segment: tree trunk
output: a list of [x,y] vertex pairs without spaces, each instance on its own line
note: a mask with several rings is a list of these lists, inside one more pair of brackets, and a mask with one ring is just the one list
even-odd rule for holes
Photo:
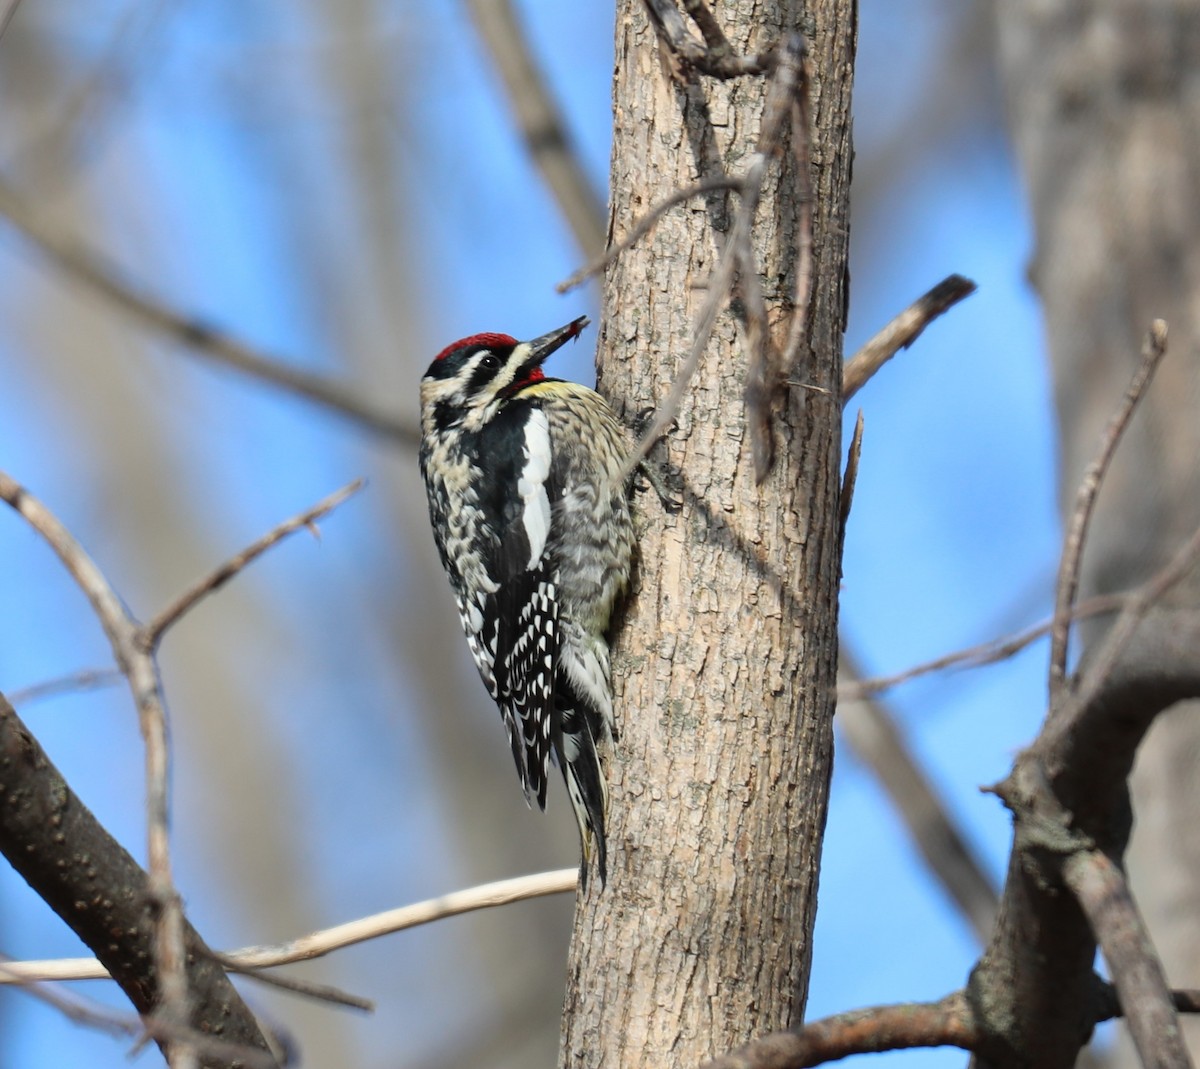
[[[614,686],[621,737],[610,763],[609,886],[594,885],[578,902],[564,1013],[564,1066],[688,1065],[800,1019],[807,991],[819,861],[831,766],[840,540],[838,516],[841,351],[844,314],[854,17],[850,0],[813,2],[727,6],[717,13],[735,50],[746,54],[772,46],[786,30],[804,29],[812,67],[813,282],[808,337],[799,366],[785,369],[785,378],[828,391],[788,387],[778,409],[775,470],[760,487],[755,484],[742,402],[746,365],[744,333],[733,312],[722,313],[664,452],[684,474],[683,511],[667,516],[652,494],[639,498],[639,574],[614,649]],[[767,85],[761,77],[721,83],[695,75],[673,81],[640,0],[620,0],[617,13],[611,237],[618,241],[660,197],[723,169],[740,175],[755,147]],[[629,419],[665,396],[694,335],[695,320],[738,201],[720,192],[674,210],[608,270],[600,351],[601,389]],[[785,326],[792,307],[804,188],[790,152],[775,162],[756,219],[754,244],[772,324]]]
[[[1122,442],[1100,495],[1083,566],[1081,595],[1125,590],[1150,577],[1200,523],[1200,217],[1200,5],[1193,0],[1076,0],[1052,4],[1021,0],[997,6],[1004,73],[1018,155],[1030,192],[1037,233],[1033,277],[1044,304],[1062,446],[1061,477],[1063,508],[1068,511],[1081,473],[1095,451],[1102,428],[1132,374],[1143,336],[1152,317],[1169,322],[1169,353]],[[1141,826],[1131,849],[1132,881],[1171,982],[1178,987],[1200,984],[1200,919],[1194,906],[1200,879],[1200,782],[1195,774],[1200,728],[1194,703],[1158,720],[1141,751],[1134,781],[1134,808]],[[1172,593],[1170,604],[1148,619],[1137,644],[1156,662],[1143,665],[1148,682],[1181,671],[1200,654],[1195,649],[1170,652],[1200,607],[1200,577],[1194,574]],[[1101,621],[1082,630],[1092,646],[1107,624]],[[1190,1022],[1194,1055],[1200,1031]]]

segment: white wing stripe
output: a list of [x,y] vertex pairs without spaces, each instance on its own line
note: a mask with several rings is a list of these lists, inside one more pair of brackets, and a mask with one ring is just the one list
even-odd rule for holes
[[524,526],[530,549],[529,569],[534,568],[541,560],[550,530],[551,508],[545,485],[550,473],[551,451],[548,420],[543,410],[534,409],[524,426],[524,449],[525,463],[518,481],[517,489],[523,505],[522,512]]

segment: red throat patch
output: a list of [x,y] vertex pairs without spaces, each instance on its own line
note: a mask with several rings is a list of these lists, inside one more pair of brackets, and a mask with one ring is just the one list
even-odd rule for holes
[[514,390],[518,390],[534,383],[542,381],[546,378],[545,374],[541,367],[536,367],[520,381],[514,384]]

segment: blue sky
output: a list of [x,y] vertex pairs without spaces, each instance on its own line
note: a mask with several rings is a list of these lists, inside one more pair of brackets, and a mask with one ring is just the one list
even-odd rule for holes
[[[230,881],[211,878],[217,854],[204,826],[221,818],[222,776],[273,776],[279,813],[311,830],[313,858],[288,878],[305,883],[326,924],[452,888],[464,869],[438,820],[410,800],[446,789],[417,758],[430,739],[391,631],[347,625],[366,609],[378,619],[422,594],[424,579],[395,547],[423,522],[411,460],[292,399],[193,363],[57,279],[9,229],[1,230],[0,466],[28,484],[75,528],[137,612],[146,616],[205,568],[352,477],[368,473],[376,489],[324,524],[320,544],[304,536],[275,552],[181,627],[163,653],[178,746],[176,842],[180,883],[200,927],[224,945],[300,934],[253,930]],[[515,137],[491,70],[458,4],[364,3],[341,23],[320,6],[259,2],[149,6],[123,39],[119,81],[63,171],[30,188],[50,209],[84,199],[96,222],[85,236],[153,292],[286,357],[357,383],[401,412],[415,412],[415,377],[443,341],[483,328],[530,335],[595,307],[593,293],[561,298],[552,289],[580,260]],[[848,538],[842,608],[844,633],[867,670],[888,673],[1045,616],[1058,548],[1052,418],[1036,303],[1024,276],[1032,242],[1021,192],[986,77],[967,116],[919,115],[963,4],[862,0],[855,173],[872,191],[854,210],[850,351],[946,273],[973,277],[980,291],[932,327],[854,399],[867,415],[863,461]],[[939,996],[962,983],[976,953],[969,933],[925,872],[873,780],[843,747],[837,756],[808,1016],[879,1002]],[[1044,697],[1045,651],[1038,648],[1003,666],[909,684],[891,700],[918,754],[999,881],[1008,847],[1008,816],[979,786],[1002,778],[1015,751],[1035,733]],[[73,588],[34,537],[12,517],[0,517],[0,570],[13,606],[0,626],[0,686],[7,691],[106,659],[104,641]],[[30,707],[30,723],[80,794],[124,843],[141,845],[140,744],[126,694],[114,689]],[[606,184],[610,118],[611,10],[528,0],[519,7],[598,188]],[[454,951],[425,990],[383,991],[377,1019],[340,1021],[364,1065],[416,1064],[452,1023],[445,992],[454,990]],[[125,1065],[122,1045],[70,1026],[22,995],[2,994],[7,1065]],[[114,31],[97,3],[64,0],[18,12],[61,50],[62,86],[36,109],[49,122],[106,53]],[[230,745],[268,763],[222,766],[194,727],[195,661],[226,638],[212,694],[259,694],[263,721],[233,721]],[[8,871],[0,875],[1,950],[20,957],[79,953],[73,940]],[[400,942],[348,952],[332,969],[354,991],[404,959],[448,954],[434,933],[407,933]],[[393,846],[344,837],[347,813],[386,812]],[[114,456],[153,486],[188,488],[170,509],[138,494]],[[27,138],[0,147],[12,180],[35,173]],[[184,543],[170,567],[144,550],[159,530]],[[359,193],[347,179],[347,159],[392,181]],[[896,132],[912,125],[929,146],[915,157],[894,155]],[[589,380],[589,348],[574,346],[558,373]],[[21,23],[0,42],[0,76],[17,65]],[[887,1058],[925,1065],[963,1056],[922,1052]],[[370,61],[347,73],[336,62],[350,48]],[[67,307],[70,327],[46,326],[45,310]],[[463,647],[449,661],[475,687]],[[268,841],[279,814],[253,813]],[[343,97],[322,89],[350,77]]]

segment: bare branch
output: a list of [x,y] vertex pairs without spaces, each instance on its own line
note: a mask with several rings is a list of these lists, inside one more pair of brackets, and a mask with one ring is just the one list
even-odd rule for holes
[[1166,351],[1167,325],[1161,320],[1154,320],[1144,342],[1140,361],[1127,390],[1104,432],[1098,454],[1084,473],[1079,486],[1061,557],[1051,641],[1049,677],[1050,705],[1055,708],[1065,685],[1071,613],[1078,586],[1081,558],[1098,490],[1129,420]]
[[[352,921],[278,945],[250,947],[218,955],[228,968],[253,974],[257,970],[321,957],[336,950],[406,929],[481,909],[497,907],[529,899],[573,891],[578,881],[578,868],[568,868],[481,885]],[[0,975],[0,984],[30,981],[100,979],[109,975],[96,959],[78,958],[7,963]]]
[[1080,903],[1103,952],[1132,1038],[1142,1064],[1160,1069],[1191,1069],[1191,1063],[1163,969],[1119,867],[1099,849],[1076,853],[1064,863],[1063,878]]
[[702,1069],[802,1069],[854,1055],[892,1050],[947,1046],[973,1051],[978,1048],[982,1037],[964,992],[958,991],[934,1003],[914,1003],[874,1007],[837,1015],[758,1039],[737,1050],[705,1063]]
[[559,205],[585,256],[595,256],[604,248],[607,228],[604,205],[587,175],[570,139],[564,118],[536,63],[510,0],[465,0],[474,24],[497,67],[529,153]]
[[203,598],[216,591],[258,557],[290,535],[301,529],[309,529],[316,535],[315,522],[331,512],[365,485],[365,480],[359,477],[307,510],[285,521],[193,585],[162,611],[138,632],[138,640],[144,650],[156,650],[164,633]]
[[[725,49],[713,49],[695,38],[688,30],[679,11],[670,0],[644,0],[647,12],[661,42],[687,66],[703,74],[723,80],[741,76],[767,73],[771,68],[774,57],[770,51],[747,57],[738,56],[725,44]],[[725,40],[707,8],[696,0],[690,0],[689,10],[701,10],[699,25],[706,36],[715,31]]]
[[182,909],[172,881],[168,831],[168,788],[169,754],[166,739],[165,702],[156,661],[138,642],[138,626],[97,567],[69,532],[48,509],[8,475],[0,471],[0,497],[19,513],[50,545],[89,600],[110,642],[116,662],[127,679],[137,709],[145,748],[147,831],[150,889],[161,906],[155,952],[163,1005],[178,1023],[187,1020],[187,988],[183,944]]
[[842,395],[844,404],[900,349],[909,347],[930,323],[976,290],[976,283],[959,275],[955,274],[945,278],[892,320],[872,338],[846,363],[843,373]]
[[700,30],[710,55],[715,59],[720,59],[732,53],[732,48],[724,33],[707,4],[704,0],[682,0],[684,10]]
[[286,390],[339,415],[368,430],[408,445],[416,445],[420,431],[411,422],[384,411],[339,383],[288,364],[194,318],[183,315],[122,280],[121,272],[50,225],[5,181],[0,178],[0,213],[50,260],[72,278],[80,281],[143,325],[160,332],[195,355]]

